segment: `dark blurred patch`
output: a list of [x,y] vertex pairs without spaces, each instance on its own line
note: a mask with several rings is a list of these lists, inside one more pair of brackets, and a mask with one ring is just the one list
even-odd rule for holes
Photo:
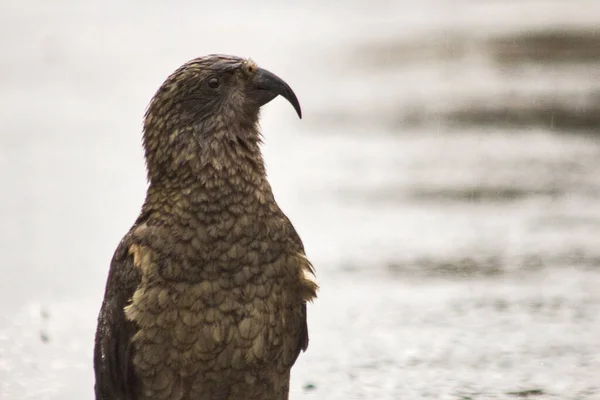
[[544,395],[545,393],[543,390],[539,389],[529,389],[525,390],[522,390],[510,392],[505,393],[508,395],[522,398],[526,398],[531,397]]
[[449,111],[442,115],[442,119],[451,125],[468,126],[488,126],[513,128],[530,127],[538,127],[561,131],[589,131],[600,133],[600,93],[596,92],[588,96],[586,101],[581,102],[569,102],[567,98],[557,99],[552,99],[552,95],[542,98],[515,101],[510,99],[499,103],[497,98],[492,101],[483,101],[466,105],[461,108]]
[[[387,271],[395,275],[423,278],[441,277],[451,279],[461,279],[495,277],[510,274],[535,272],[543,269],[556,267],[561,268],[567,266],[583,270],[597,270],[600,265],[600,255],[596,253],[594,249],[573,248],[565,251],[552,254],[547,252],[507,255],[501,249],[497,251],[488,251],[486,255],[478,251],[463,257],[441,256],[421,257],[414,259],[393,261],[386,264]],[[493,304],[496,309],[502,308],[502,304]],[[351,266],[348,270],[352,270]]]
[[502,257],[494,256],[490,256],[476,257],[474,256],[455,259],[440,259],[423,257],[407,263],[402,262],[398,263],[390,263],[387,268],[392,272],[398,273],[399,272],[419,276],[438,276],[454,278],[485,277],[502,275],[505,271],[506,264]]
[[411,193],[411,197],[416,200],[441,200],[465,202],[505,202],[516,201],[531,197],[543,196],[552,197],[556,197],[564,194],[564,190],[556,187],[542,188],[533,188],[502,186],[489,186],[487,187],[481,186],[476,187],[420,188],[415,190]]
[[307,383],[303,386],[303,390],[306,392],[317,390],[315,389],[317,388],[316,384],[312,383]]
[[[548,316],[557,316],[566,311],[580,312],[583,318],[593,317],[594,310],[583,308],[578,301],[571,301],[564,296],[544,297],[529,297],[517,299],[507,296],[492,296],[477,299],[470,305],[477,309],[485,309],[500,313],[511,312],[517,310],[533,315],[537,315],[542,314]],[[458,302],[452,305],[452,309],[459,314],[466,311],[464,305]]]
[[489,39],[487,43],[490,52],[493,59],[502,64],[513,64],[522,62],[545,63],[561,63],[590,62],[600,60],[600,35],[594,29],[578,30],[572,30],[551,28],[547,30],[521,32],[502,37]]
[[481,186],[431,187],[424,186],[413,188],[388,186],[368,191],[360,191],[352,189],[339,191],[341,198],[370,203],[393,203],[419,201],[443,201],[467,203],[498,203],[518,201],[534,197],[544,197],[555,198],[567,194],[567,188],[562,188],[557,186],[541,187],[491,185]]
[[50,318],[50,314],[48,309],[44,307],[42,307],[40,311],[40,315],[42,320],[42,324],[44,327],[40,332],[40,340],[44,343],[48,343],[50,340],[49,334],[47,332],[46,328],[47,322]]
[[[571,96],[560,93],[550,93],[521,96],[507,95],[503,97],[496,94],[490,97],[470,98],[464,96],[462,102],[456,100],[442,108],[420,104],[398,106],[398,110],[394,112],[328,110],[316,113],[311,120],[318,123],[320,129],[343,126],[349,128],[349,132],[355,129],[361,132],[367,131],[386,131],[398,133],[407,132],[411,129],[426,127],[434,128],[438,131],[445,126],[454,130],[458,128],[472,128],[479,129],[488,127],[518,130],[525,128],[540,128],[559,133],[600,133],[600,91],[590,91],[590,93],[583,94],[576,93]],[[461,98],[461,93],[456,93],[457,100]]]

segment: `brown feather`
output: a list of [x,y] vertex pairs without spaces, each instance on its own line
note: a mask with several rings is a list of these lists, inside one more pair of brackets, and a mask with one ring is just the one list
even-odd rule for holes
[[[305,304],[316,296],[317,286],[312,278],[313,270],[305,255],[303,244],[289,220],[278,207],[267,179],[260,147],[260,136],[257,126],[260,103],[252,84],[254,76],[261,71],[251,61],[229,56],[207,56],[187,63],[170,76],[156,93],[145,116],[144,137],[149,186],[140,217],[117,248],[110,268],[104,300],[99,316],[95,351],[96,399],[109,400],[198,400],[283,400],[288,398],[290,371],[300,352],[309,346]],[[211,89],[206,83],[216,76],[220,81],[219,89]]]

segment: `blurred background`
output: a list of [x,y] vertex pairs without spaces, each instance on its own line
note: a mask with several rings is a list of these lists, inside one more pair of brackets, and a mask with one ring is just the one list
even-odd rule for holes
[[291,399],[600,399],[600,25],[600,1],[562,1],[515,0],[333,1],[142,1],[0,1],[0,273],[0,399],[93,399],[92,348],[97,314],[112,253],[137,216],[146,188],[140,126],[147,102],[168,74],[188,59],[213,52],[248,56],[288,81],[301,100],[305,117],[299,121],[286,101],[276,101],[264,108],[262,121],[267,167],[277,200],[294,223],[317,270],[321,297],[309,308],[311,346],[294,367]]

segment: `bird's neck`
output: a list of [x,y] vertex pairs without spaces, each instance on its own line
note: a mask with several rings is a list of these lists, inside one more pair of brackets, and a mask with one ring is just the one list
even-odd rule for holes
[[174,218],[180,217],[185,218],[188,213],[208,212],[217,214],[235,209],[238,204],[248,205],[264,203],[266,199],[272,199],[271,188],[267,181],[265,168],[258,137],[238,135],[227,130],[215,133],[205,140],[187,148],[187,152],[176,157],[176,163],[171,164],[172,168],[163,169],[160,174],[150,175],[150,183],[142,212],[147,214],[168,213],[160,217]]

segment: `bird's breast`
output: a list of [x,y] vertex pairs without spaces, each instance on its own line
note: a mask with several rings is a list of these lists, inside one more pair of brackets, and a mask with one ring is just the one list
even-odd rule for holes
[[[136,323],[138,330],[133,340],[134,350],[134,366],[147,391],[157,398],[163,393],[170,393],[166,398],[171,398],[176,390],[190,391],[193,386],[209,385],[211,381],[216,382],[239,374],[243,379],[248,370],[287,368],[291,367],[296,335],[300,328],[300,307],[302,300],[298,290],[298,272],[293,269],[293,257],[283,255],[273,261],[260,266],[241,266],[232,273],[223,273],[217,278],[190,282],[184,280],[174,281],[166,279],[160,275],[160,257],[152,250],[143,246],[132,246],[130,251],[134,258],[134,265],[142,271],[142,282],[134,294],[130,305],[126,307],[126,317]],[[176,385],[183,385],[186,389],[176,389]]]

